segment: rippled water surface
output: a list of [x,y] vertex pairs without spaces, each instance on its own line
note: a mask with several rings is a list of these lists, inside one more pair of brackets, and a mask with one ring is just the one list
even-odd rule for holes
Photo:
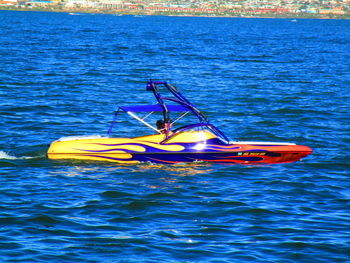
[[[0,216],[0,261],[9,262],[348,262],[350,257],[350,195],[349,160],[350,130],[349,126],[350,94],[350,20],[313,20],[265,19],[146,17],[99,15],[69,15],[65,13],[17,12],[0,11]],[[153,95],[145,91],[145,82],[150,78],[173,83],[233,140],[289,141],[310,146],[315,152],[301,161],[290,164],[263,166],[220,165],[216,164],[166,165],[143,164],[139,165],[120,165],[104,163],[48,160],[45,155],[50,142],[61,137],[105,133],[117,105],[153,103]],[[131,122],[117,128],[124,132],[135,132]]]

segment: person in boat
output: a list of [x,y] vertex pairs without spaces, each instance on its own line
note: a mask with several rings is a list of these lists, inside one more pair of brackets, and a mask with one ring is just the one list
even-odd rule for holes
[[165,124],[163,120],[157,120],[156,125],[157,128],[161,133],[165,133]]
[[158,120],[156,123],[157,128],[161,133],[162,134],[166,134],[167,130],[169,130],[169,133],[173,133],[170,130],[172,126],[171,121],[169,122],[171,123],[166,123],[162,120]]

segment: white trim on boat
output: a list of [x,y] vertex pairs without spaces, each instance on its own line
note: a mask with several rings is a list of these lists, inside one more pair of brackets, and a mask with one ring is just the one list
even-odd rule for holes
[[67,141],[74,140],[89,139],[93,139],[104,138],[100,135],[81,135],[79,136],[69,136],[60,138],[57,140],[55,141]]
[[295,143],[279,142],[270,142],[254,141],[231,141],[228,143],[233,144],[241,144],[258,145],[296,145]]

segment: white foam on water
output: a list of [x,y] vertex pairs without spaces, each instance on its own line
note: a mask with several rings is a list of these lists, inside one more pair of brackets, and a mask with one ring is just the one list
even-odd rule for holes
[[3,151],[0,151],[0,159],[4,159],[13,160],[18,159],[17,157],[13,156],[10,155]]
[[20,157],[18,157],[10,155],[7,153],[3,151],[0,151],[0,161],[1,159],[12,160],[28,159],[32,159],[37,157],[24,156]]

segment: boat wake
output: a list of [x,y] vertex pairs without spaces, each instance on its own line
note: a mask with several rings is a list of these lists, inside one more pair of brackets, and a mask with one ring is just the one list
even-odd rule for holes
[[1,151],[0,152],[0,159],[4,159],[13,160],[19,159],[17,157],[13,156],[10,155],[5,152]]
[[31,159],[40,158],[43,156],[21,156],[19,157],[11,155],[3,151],[0,151],[0,161],[1,159],[6,160],[24,160]]

